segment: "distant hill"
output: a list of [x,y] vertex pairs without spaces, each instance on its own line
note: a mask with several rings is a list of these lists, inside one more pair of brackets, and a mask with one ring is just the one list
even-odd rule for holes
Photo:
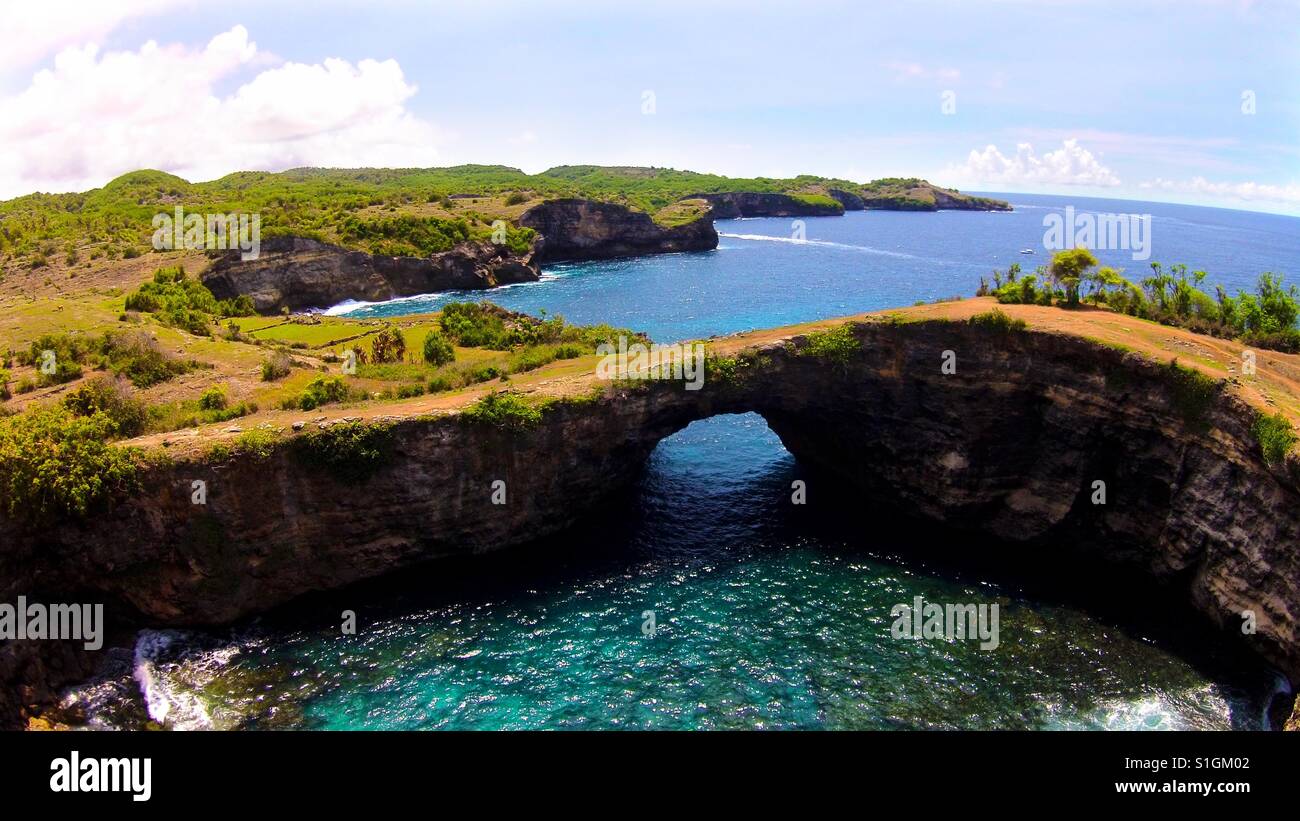
[[429,250],[389,240],[412,234],[412,219],[455,223],[453,233],[480,237],[499,218],[515,225],[525,210],[551,198],[581,198],[617,203],[653,215],[661,224],[671,225],[704,215],[696,197],[718,194],[782,194],[810,215],[862,209],[923,210],[945,209],[1010,210],[1009,204],[939,188],[921,179],[888,178],[867,183],[805,175],[791,178],[736,178],[665,168],[617,166],[560,166],[534,175],[500,165],[465,165],[445,168],[355,169],[298,168],[280,172],[237,172],[209,182],[194,183],[158,170],[142,170],[124,174],[98,189],[82,193],[28,195],[0,203],[0,267],[43,267],[53,258],[81,259],[128,258],[149,250],[152,215],[180,207],[191,213],[261,213],[263,237],[291,235],[324,240],[380,254]]

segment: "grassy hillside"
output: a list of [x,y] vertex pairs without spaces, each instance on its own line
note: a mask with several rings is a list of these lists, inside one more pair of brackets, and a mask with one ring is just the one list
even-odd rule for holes
[[[470,165],[435,169],[296,169],[279,173],[240,172],[205,183],[192,183],[162,171],[144,170],[128,173],[93,191],[67,194],[35,194],[0,203],[0,275],[19,267],[39,271],[61,261],[63,269],[91,268],[94,261],[129,259],[151,251],[152,216],[181,206],[189,213],[260,213],[263,239],[283,234],[313,237],[370,252],[391,255],[427,255],[460,240],[488,238],[494,219],[513,223],[526,209],[550,197],[581,197],[616,202],[653,214],[662,224],[677,224],[701,210],[677,204],[693,194],[728,192],[788,193],[821,201],[832,188],[860,194],[880,207],[934,208],[936,188],[920,180],[881,180],[866,184],[809,176],[789,178],[734,178],[669,169],[630,167],[562,166],[532,176],[505,166]],[[511,244],[526,245],[531,235],[511,229]]]

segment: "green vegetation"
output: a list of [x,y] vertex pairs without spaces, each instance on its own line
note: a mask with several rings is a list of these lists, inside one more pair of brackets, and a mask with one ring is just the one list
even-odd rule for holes
[[[340,238],[346,245],[363,248],[373,254],[391,256],[423,257],[449,250],[459,243],[473,240],[486,241],[493,239],[494,226],[485,219],[474,225],[465,218],[448,219],[402,215],[372,219],[362,219],[352,216],[344,218],[338,228]],[[517,254],[527,253],[537,234],[530,228],[519,228],[505,224],[505,245]]]
[[[532,176],[505,166],[465,165],[430,169],[296,169],[279,173],[241,172],[198,184],[153,169],[130,172],[93,191],[68,194],[34,194],[0,203],[0,265],[34,268],[136,257],[149,251],[155,213],[170,213],[178,203],[191,213],[260,213],[263,240],[285,235],[315,238],[382,255],[423,256],[441,251],[460,241],[490,239],[495,219],[506,219],[506,245],[517,254],[527,251],[534,238],[532,232],[512,224],[531,199],[579,197],[620,203],[655,216],[664,225],[681,224],[704,213],[698,206],[659,211],[698,194],[732,192],[785,193],[826,205],[831,188],[862,196],[868,207],[936,208],[936,188],[921,180],[886,179],[865,184],[806,175],[792,178],[732,178],[664,168],[561,166]],[[983,205],[984,200],[946,191],[944,196]]]
[[1234,338],[1250,346],[1300,354],[1300,330],[1296,326],[1300,311],[1300,288],[1284,285],[1282,276],[1269,271],[1260,275],[1255,292],[1240,291],[1234,298],[1219,286],[1213,298],[1198,288],[1207,275],[1204,271],[1189,271],[1185,264],[1174,264],[1167,269],[1159,262],[1150,263],[1152,275],[1134,283],[1124,278],[1121,271],[1108,267],[1099,267],[1096,258],[1084,248],[1057,252],[1049,266],[1041,266],[1032,274],[1022,274],[1019,264],[1013,264],[1005,274],[994,270],[992,285],[982,277],[977,296],[992,295],[1002,304],[1058,305],[1073,308],[1087,302],[1140,318],[1224,338]]
[[128,438],[144,433],[149,414],[146,404],[132,396],[124,378],[102,376],[88,381],[66,395],[62,401],[63,408],[80,417],[93,417],[100,413],[113,424],[108,434],[112,438]]
[[462,411],[459,418],[467,424],[487,426],[514,431],[522,431],[534,427],[540,423],[542,416],[541,409],[525,401],[519,394],[510,392],[493,392],[483,397],[475,403]]
[[[39,369],[39,386],[71,381],[81,376],[83,364],[127,377],[137,387],[148,387],[203,366],[195,360],[182,361],[164,353],[153,338],[145,331],[110,331],[101,336],[64,333],[43,335],[32,342],[29,350],[16,354],[18,363]],[[45,373],[46,366],[52,366],[51,372]]]
[[566,343],[588,347],[592,350],[600,344],[615,343],[620,336],[626,336],[631,341],[649,342],[645,336],[628,330],[604,325],[582,326],[568,325],[560,315],[538,318],[511,312],[490,303],[453,302],[443,306],[440,319],[441,333],[462,347],[477,347],[495,350],[505,350],[519,346]]
[[227,407],[228,401],[225,389],[220,386],[213,386],[208,388],[200,395],[199,402],[199,408],[206,411],[223,410]]
[[138,452],[108,444],[118,431],[118,423],[101,410],[82,416],[61,405],[50,405],[0,419],[0,509],[16,520],[37,524],[64,516],[82,516],[107,504],[114,493],[127,492],[135,487]]
[[291,371],[292,361],[288,355],[282,352],[276,352],[262,364],[261,375],[262,380],[268,382],[279,380],[289,375]]
[[207,451],[208,458],[219,461],[225,461],[236,456],[243,456],[260,461],[268,459],[279,445],[281,437],[278,431],[269,427],[260,426],[239,434],[232,443],[221,441],[214,443]]
[[439,332],[431,331],[426,334],[422,348],[423,358],[426,363],[438,367],[449,364],[455,360],[454,347]]
[[1165,378],[1173,393],[1173,404],[1186,423],[1202,431],[1206,427],[1208,414],[1215,400],[1222,390],[1222,383],[1196,369],[1182,366],[1172,358],[1165,372]]
[[968,321],[970,325],[1004,333],[1027,330],[1027,324],[1024,320],[1014,319],[1001,310],[994,309],[989,311],[976,314],[970,317]]
[[312,410],[326,404],[338,403],[347,401],[351,398],[358,398],[342,378],[321,376],[312,380],[301,394],[294,399],[289,400],[286,406],[290,408],[296,407],[302,410]]
[[807,342],[800,354],[829,361],[841,367],[847,367],[861,350],[861,343],[855,334],[852,324],[846,323],[825,331],[807,334]]
[[293,453],[308,466],[323,468],[341,481],[356,481],[368,479],[390,458],[394,438],[391,426],[359,422],[334,423],[323,430],[311,431],[293,439]]
[[1284,463],[1287,454],[1300,437],[1288,419],[1282,414],[1267,415],[1259,412],[1252,427],[1252,433],[1259,444],[1266,461],[1270,464],[1279,465]]
[[125,310],[153,314],[165,325],[185,330],[193,334],[206,336],[211,334],[211,325],[219,318],[250,316],[255,314],[252,299],[244,294],[232,300],[217,300],[207,288],[196,280],[187,279],[183,266],[158,268],[150,282],[145,283],[125,298]]

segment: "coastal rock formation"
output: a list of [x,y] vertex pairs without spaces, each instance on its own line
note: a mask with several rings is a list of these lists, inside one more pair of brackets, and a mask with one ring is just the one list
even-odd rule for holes
[[854,193],[835,188],[830,188],[827,192],[828,196],[834,199],[842,205],[845,211],[864,210],[865,206],[864,201],[862,197]]
[[243,261],[238,251],[223,252],[202,275],[202,281],[219,300],[249,294],[259,312],[327,307],[348,300],[377,301],[447,290],[480,290],[506,284],[535,281],[541,277],[537,265],[540,243],[520,257],[504,246],[485,242],[463,243],[447,251],[424,258],[377,256],[306,238],[278,237],[263,241],[258,259]]
[[[634,479],[658,442],[698,418],[749,410],[761,414],[798,461],[837,479],[880,515],[940,523],[954,532],[1026,549],[1034,572],[1068,575],[1074,567],[1102,565],[1180,597],[1222,629],[1225,641],[1243,641],[1298,684],[1300,674],[1300,460],[1270,466],[1251,433],[1254,411],[1229,394],[1198,398],[1169,367],[1071,335],[1030,331],[1001,332],[957,322],[875,323],[852,325],[856,345],[829,355],[810,353],[804,337],[770,344],[740,359],[736,377],[711,376],[699,392],[665,381],[618,388],[599,400],[557,404],[532,429],[517,431],[471,425],[455,416],[395,422],[385,458],[367,477],[341,476],[312,464],[287,444],[268,455],[160,464],[146,474],[143,489],[97,518],[32,531],[0,521],[5,594],[94,595],[144,625],[220,624],[265,610],[310,591],[332,589],[430,559],[501,549],[567,528]],[[22,720],[25,702],[0,698],[0,720],[11,725]],[[492,483],[501,478],[510,487],[510,505],[492,505]],[[191,504],[192,481],[207,481],[207,505]],[[940,369],[945,350],[957,355],[956,374]],[[1252,614],[1257,632],[1242,636],[1243,612]],[[1094,503],[1097,481],[1106,483],[1105,504]],[[24,673],[0,669],[4,681]]]
[[549,261],[598,259],[672,252],[710,250],[717,247],[718,239],[710,214],[675,227],[658,225],[649,215],[618,204],[575,198],[546,201],[525,211],[519,219],[520,226],[535,229],[544,239],[543,259]]
[[708,201],[713,207],[713,219],[726,219],[746,217],[836,216],[843,214],[845,207],[842,203],[808,202],[791,195],[778,193],[728,192],[730,193],[696,194],[691,197]]

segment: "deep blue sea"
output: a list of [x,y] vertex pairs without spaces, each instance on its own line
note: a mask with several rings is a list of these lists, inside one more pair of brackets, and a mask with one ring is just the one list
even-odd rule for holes
[[[849,499],[791,506],[789,488],[801,469],[758,415],[705,419],[660,443],[635,491],[574,532],[502,554],[446,563],[301,602],[227,632],[144,632],[115,675],[71,693],[101,725],[137,726],[145,711],[164,726],[263,728],[1257,728],[1277,677],[1251,660],[1217,651],[1184,611],[1135,595],[1124,611],[1095,609],[1099,599],[1037,585],[1008,571],[953,561],[942,536],[898,535]],[[432,310],[450,299],[489,299],[511,309],[631,327],[668,342],[972,294],[980,276],[1019,261],[1027,270],[1045,262],[1043,216],[1059,208],[1152,214],[1152,260],[1205,269],[1209,281],[1236,290],[1270,269],[1300,281],[1300,219],[1196,207],[1004,194],[1016,212],[866,212],[803,220],[806,242],[794,242],[791,219],[720,220],[717,251],[550,267],[543,281],[480,293],[417,297],[383,304],[345,306],[354,316],[387,316]],[[929,601],[1000,605],[1000,646],[984,651],[976,641],[891,639],[889,610],[916,597]],[[1101,260],[1140,278],[1148,265],[1123,252],[1100,252]],[[358,634],[341,634],[339,612],[356,610]]]

